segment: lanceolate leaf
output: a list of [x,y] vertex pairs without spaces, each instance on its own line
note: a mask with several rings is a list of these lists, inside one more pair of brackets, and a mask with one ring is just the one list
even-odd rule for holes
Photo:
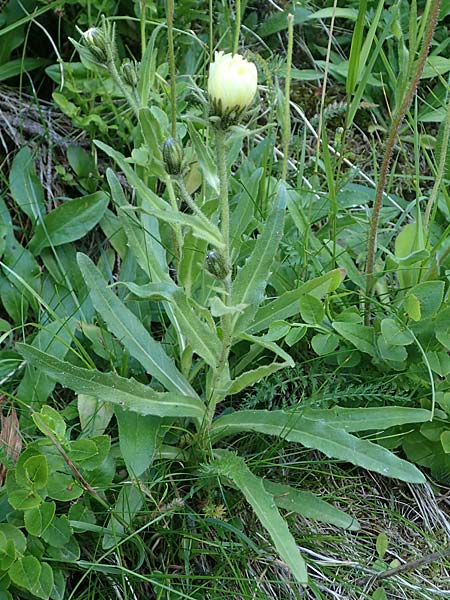
[[116,404],[125,410],[129,410],[144,415],[150,415],[174,417],[186,417],[203,418],[205,409],[203,402],[198,398],[186,396],[172,392],[164,393],[158,392],[147,386],[132,379],[123,378],[113,373],[103,373],[95,369],[86,369],[75,366],[68,362],[60,360],[29,345],[20,343],[17,347],[22,356],[34,366],[46,372],[63,385],[80,394],[89,394],[107,402]]
[[307,447],[319,450],[329,457],[336,458],[379,473],[413,483],[423,483],[425,479],[421,472],[413,465],[399,458],[384,448],[368,441],[353,436],[341,429],[337,429],[322,421],[314,421],[304,418],[300,415],[283,411],[268,411],[246,410],[219,417],[212,426],[211,436],[215,440],[244,431],[253,431],[281,437],[289,441],[299,443]]
[[269,533],[281,558],[291,570],[296,579],[302,584],[306,584],[308,579],[305,563],[290,532],[286,523],[275,506],[273,496],[266,491],[263,480],[254,475],[248,468],[243,459],[232,453],[224,452],[220,459],[216,460],[212,465],[219,475],[232,481],[244,495],[247,501],[252,507],[262,524]]
[[337,407],[329,409],[307,409],[302,412],[302,418],[305,418],[316,421],[324,421],[326,424],[338,429],[343,429],[348,432],[353,432],[373,430],[384,430],[394,426],[398,426],[410,423],[419,423],[430,421],[432,415],[431,411],[423,409],[391,406],[393,407],[369,408],[347,408]]
[[360,529],[358,521],[310,492],[302,490],[298,490],[288,485],[276,483],[263,479],[265,489],[272,495],[277,506],[315,520],[335,525],[352,531],[356,531]]
[[84,278],[89,289],[91,298],[94,306],[104,320],[108,328],[137,360],[141,363],[148,373],[154,377],[170,391],[190,396],[196,396],[196,393],[187,381],[164,351],[160,343],[154,340],[139,320],[122,302],[107,285],[100,271],[86,255],[78,254],[78,262]]
[[280,182],[271,214],[266,222],[263,232],[256,241],[252,254],[245,264],[238,273],[233,284],[231,305],[247,304],[248,308],[236,319],[235,328],[236,333],[244,331],[246,327],[252,320],[264,297],[264,293],[272,265],[275,256],[283,233],[283,229],[286,201],[286,187]]
[[35,255],[40,253],[42,249],[48,246],[57,246],[71,242],[79,239],[85,235],[100,221],[104,214],[109,201],[108,196],[102,191],[70,200],[66,201],[44,217],[42,223],[38,223],[36,227],[35,233],[29,245],[30,249]]
[[249,332],[254,334],[269,328],[270,324],[274,321],[279,320],[283,320],[298,314],[300,310],[299,301],[306,293],[319,299],[336,289],[341,283],[346,273],[341,269],[335,269],[333,271],[304,283],[297,289],[286,292],[274,300],[268,302],[258,310],[249,328]]
[[11,167],[10,176],[10,185],[11,193],[16,203],[29,218],[35,224],[45,212],[45,200],[43,188],[35,172],[32,154],[28,148],[24,147],[15,156]]

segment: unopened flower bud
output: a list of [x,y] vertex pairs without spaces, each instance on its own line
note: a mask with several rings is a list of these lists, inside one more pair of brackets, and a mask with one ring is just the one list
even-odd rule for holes
[[138,83],[138,74],[139,66],[136,61],[125,60],[121,67],[122,76],[125,83],[134,88],[136,88]]
[[214,250],[215,251],[209,251],[206,256],[206,267],[209,273],[218,279],[223,280],[226,278],[229,273],[229,268],[225,261],[224,257],[218,252]]
[[180,175],[182,171],[183,153],[183,149],[180,143],[174,138],[167,138],[163,144],[162,151],[165,168],[169,175]]
[[108,43],[103,29],[95,27],[91,27],[91,28],[84,32],[83,33],[83,38],[86,46],[89,50],[95,60],[102,64],[108,63],[107,43]]
[[210,64],[208,84],[208,91],[211,107],[211,112],[213,116],[222,117],[226,117],[232,114],[239,115],[249,107],[255,96],[257,89],[257,70],[255,64],[246,60],[239,54],[225,54],[221,51],[215,53],[215,57],[214,62]]

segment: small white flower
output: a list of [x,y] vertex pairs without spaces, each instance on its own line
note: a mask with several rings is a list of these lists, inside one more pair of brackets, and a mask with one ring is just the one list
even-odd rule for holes
[[209,69],[208,90],[210,101],[216,112],[219,112],[219,116],[222,116],[233,111],[242,111],[249,107],[254,98],[257,88],[257,70],[255,64],[248,61],[238,54],[225,53],[221,51],[215,53],[215,58]]

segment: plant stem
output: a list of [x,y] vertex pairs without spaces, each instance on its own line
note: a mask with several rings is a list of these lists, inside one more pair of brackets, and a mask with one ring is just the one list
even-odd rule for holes
[[290,117],[290,95],[291,73],[292,64],[293,42],[293,30],[294,18],[292,14],[288,14],[288,37],[287,60],[285,86],[285,100],[284,123],[283,155],[282,172],[282,179],[286,182],[288,161],[291,128]]
[[241,24],[241,0],[236,0],[235,5],[235,31],[233,47],[233,54],[236,54],[238,52],[239,44],[239,40]]
[[141,0],[140,5],[140,22],[141,54],[141,58],[143,58],[145,53],[146,45],[146,0]]
[[[225,290],[224,300],[224,304],[229,306],[231,301],[231,292],[232,286],[231,271],[230,248],[229,219],[229,202],[228,179],[226,155],[226,150],[225,131],[220,128],[215,128],[215,135],[217,163],[219,177],[220,195],[221,230],[224,243],[223,257],[227,270],[227,274],[223,281]],[[232,338],[232,318],[230,314],[224,314],[221,319],[222,333],[222,348],[221,353],[213,378],[211,389],[211,396],[209,400],[207,411],[206,424],[207,431],[209,431],[215,412],[217,404],[222,400],[224,396],[220,388],[221,381],[228,364],[229,353],[231,348]]]
[[412,100],[420,80],[425,64],[427,58],[438,16],[440,4],[440,0],[434,0],[428,22],[422,46],[414,73],[403,100],[400,106],[395,112],[393,116],[386,143],[386,147],[380,169],[373,208],[369,236],[366,270],[366,289],[365,312],[365,321],[367,325],[370,318],[370,297],[373,287],[373,277],[375,260],[375,256],[377,248],[377,232],[384,190],[386,185],[390,163],[399,129]]
[[[175,251],[174,253],[177,260],[180,259],[183,242],[181,227],[180,225],[174,225],[175,247]],[[170,203],[172,208],[176,212],[178,212],[178,206],[172,180],[170,176],[167,176],[165,180],[166,186],[168,191]]]
[[171,134],[173,138],[176,138],[176,74],[175,65],[174,42],[173,29],[174,7],[174,0],[167,0],[167,7],[166,12],[167,16],[168,38],[168,46],[169,62],[170,78],[171,100]]
[[221,228],[223,239],[225,245],[224,254],[225,262],[228,268],[230,261],[229,254],[229,203],[228,180],[226,158],[226,150],[225,131],[218,127],[215,130],[216,153],[220,190],[220,202],[221,224]]
[[210,221],[198,206],[190,194],[186,187],[183,176],[179,175],[180,176],[176,176],[175,180],[179,189],[181,198],[187,204],[191,210],[208,228],[212,225]]

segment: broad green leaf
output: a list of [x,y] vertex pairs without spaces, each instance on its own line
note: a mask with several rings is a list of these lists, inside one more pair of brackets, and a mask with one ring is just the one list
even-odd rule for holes
[[305,323],[312,324],[320,324],[324,317],[325,313],[323,303],[318,299],[312,295],[306,294],[300,297],[300,313],[302,318]]
[[45,200],[43,188],[35,172],[34,164],[34,160],[28,147],[23,147],[15,156],[11,168],[9,181],[11,193],[15,202],[34,224],[45,214]]
[[42,498],[35,492],[33,492],[28,489],[15,489],[14,491],[8,492],[8,502],[14,509],[22,511],[38,507],[42,503]]
[[386,318],[381,321],[381,332],[387,344],[394,345],[405,346],[414,342],[414,336],[408,328],[394,319]]
[[224,452],[222,457],[213,462],[212,467],[218,475],[232,481],[243,494],[248,502],[252,507],[261,523],[269,533],[281,558],[288,566],[299,583],[306,584],[308,579],[305,563],[291,534],[286,523],[275,506],[273,496],[266,491],[263,480],[254,475],[249,469],[242,458],[229,452]]
[[49,526],[42,534],[43,539],[52,546],[58,548],[65,546],[69,541],[73,532],[72,528],[66,515],[62,515],[61,517],[56,517],[51,521]]
[[40,599],[45,600],[49,600],[54,584],[53,571],[49,564],[45,563],[41,563],[41,571],[37,585],[32,590],[33,595]]
[[42,221],[37,224],[34,235],[29,244],[29,248],[35,255],[40,253],[42,249],[48,246],[59,246],[79,239],[84,236],[99,223],[103,216],[109,201],[108,195],[101,191],[64,202],[44,217]]
[[9,79],[18,75],[23,75],[25,72],[33,70],[45,64],[43,59],[38,58],[26,57],[20,57],[22,58],[13,59],[5,63],[0,65],[0,82]]
[[162,424],[162,418],[149,415],[141,415],[135,412],[125,411],[116,405],[115,412],[119,430],[119,442],[121,453],[130,476],[135,477],[142,475],[152,462],[158,438],[159,431]]
[[450,372],[450,355],[446,352],[436,351],[426,352],[426,356],[429,362],[431,368],[433,372],[437,373],[440,377],[446,377]]
[[130,410],[145,415],[203,418],[205,407],[202,401],[197,397],[190,397],[170,392],[165,393],[157,392],[151,388],[132,379],[123,378],[113,373],[103,373],[94,369],[86,369],[75,366],[65,361],[61,361],[43,352],[25,344],[17,344],[17,348],[27,361],[48,373],[62,384],[78,393],[94,395],[101,400],[118,405],[125,410]]
[[346,273],[341,269],[336,269],[328,273],[313,279],[301,285],[298,289],[290,291],[284,293],[276,299],[268,302],[258,310],[253,321],[250,325],[249,330],[252,333],[257,333],[268,328],[273,321],[286,319],[299,314],[299,302],[301,297],[306,294],[313,296],[318,299],[322,298],[339,287]]
[[376,338],[378,350],[382,359],[386,361],[390,361],[400,363],[404,362],[407,359],[408,355],[406,348],[402,345],[398,345],[388,344],[382,334]]
[[36,557],[28,555],[18,559],[8,570],[8,574],[14,584],[21,588],[25,589],[31,593],[33,589],[38,583],[41,572],[41,564]]
[[255,243],[252,254],[243,267],[239,270],[233,283],[231,305],[247,304],[248,308],[244,310],[243,314],[237,317],[235,324],[235,332],[242,332],[253,319],[258,307],[262,301],[272,265],[283,233],[283,229],[286,201],[286,189],[284,184],[280,182],[273,205],[272,211],[264,226],[264,230]]
[[384,407],[364,408],[348,408],[336,407],[329,409],[306,409],[301,413],[303,418],[326,423],[326,424],[338,429],[342,429],[348,432],[356,432],[372,430],[384,430],[395,426],[399,426],[410,423],[420,423],[429,421],[432,415],[431,411],[425,409],[389,406]]
[[450,454],[450,430],[446,430],[441,433],[440,440],[443,450],[446,454]]
[[265,489],[272,495],[277,506],[287,510],[318,521],[328,523],[352,531],[358,531],[360,526],[357,520],[308,491],[298,490],[288,485],[277,483],[264,479],[263,481]]
[[47,405],[44,405],[39,413],[33,414],[33,419],[38,428],[46,435],[47,435],[49,431],[54,434],[57,439],[61,441],[65,439],[66,426],[65,422],[61,414],[53,408]]
[[404,301],[404,308],[407,315],[416,322],[420,321],[421,317],[421,302],[413,293],[409,293]]
[[[188,396],[195,397],[196,393],[164,351],[160,343],[154,340],[139,320],[122,302],[107,285],[100,271],[86,255],[78,254],[78,262],[84,278],[89,289],[94,306],[104,320],[108,328],[131,354],[135,358],[139,361],[149,374],[153,376],[170,391],[176,392]],[[90,393],[86,390],[80,393]]]
[[44,531],[48,528],[55,515],[56,505],[54,502],[44,502],[38,507],[24,512],[24,522],[26,530],[33,536],[40,537]]
[[332,353],[338,347],[339,343],[338,337],[334,334],[317,334],[311,338],[311,345],[314,351],[320,356]]
[[374,337],[374,332],[372,327],[365,326],[358,323],[342,322],[333,322],[332,325],[335,330],[343,337],[358,349],[372,356],[375,356]]
[[413,465],[399,458],[384,448],[375,444],[351,435],[346,431],[332,427],[323,421],[314,421],[295,414],[282,411],[270,411],[246,410],[219,417],[213,424],[211,433],[213,440],[244,431],[253,431],[275,436],[319,450],[329,457],[333,457],[382,474],[386,476],[396,478],[413,483],[423,483],[425,479],[421,472]]
[[26,549],[27,542],[25,536],[19,528],[12,525],[8,523],[0,523],[0,534],[3,534],[8,541],[12,540],[16,549],[17,553],[24,554]]
[[445,284],[444,281],[425,281],[427,282],[420,283],[414,286],[409,292],[405,300],[405,301],[412,296],[420,302],[420,318],[424,319],[432,317],[438,312],[443,300]]
[[55,471],[50,474],[48,484],[46,489],[48,497],[63,502],[68,502],[76,499],[80,497],[84,491],[80,484],[74,480],[73,476],[62,472]]
[[47,485],[48,477],[48,465],[46,457],[43,455],[36,455],[27,459],[24,465],[24,469],[28,480],[34,489],[42,489]]

